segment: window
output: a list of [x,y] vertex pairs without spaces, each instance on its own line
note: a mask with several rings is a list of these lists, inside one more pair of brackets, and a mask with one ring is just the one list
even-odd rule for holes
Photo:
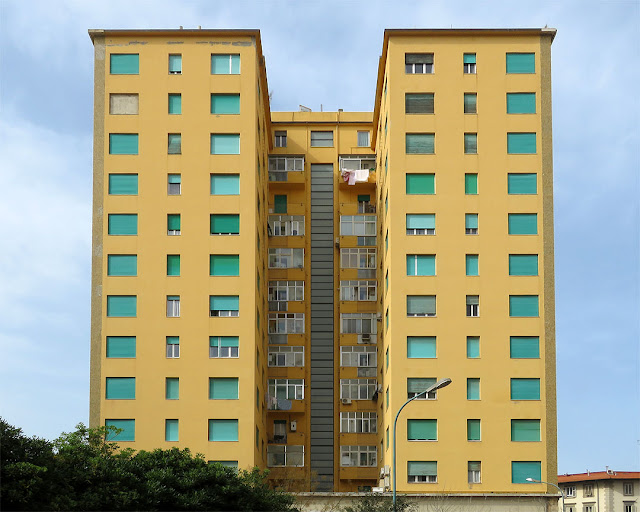
[[169,400],[179,400],[179,378],[166,378],[165,383],[165,398]]
[[463,56],[463,74],[476,74],[476,53],[464,53]]
[[635,501],[633,502],[624,502],[623,505],[623,512],[636,512],[636,510]]
[[285,131],[275,131],[275,147],[279,147],[283,148],[287,147],[287,132]]
[[109,133],[109,155],[138,155],[138,134],[126,133]]
[[406,176],[406,194],[435,194],[435,174],[408,174]]
[[513,295],[509,297],[509,313],[510,317],[539,317],[539,304],[538,295]]
[[575,484],[570,486],[565,486],[563,490],[563,493],[565,498],[575,498],[576,496],[576,488]]
[[511,213],[508,216],[508,235],[537,235],[537,213],[523,213],[519,214]]
[[136,336],[106,336],[106,358],[136,358]]
[[235,114],[240,114],[240,94],[221,94],[213,93],[211,96],[210,110],[212,114],[222,115]]
[[304,249],[300,248],[299,249],[289,248],[270,248],[268,251],[268,268],[298,268],[302,269],[304,265]]
[[311,131],[310,138],[310,142],[311,147],[333,147],[333,131]]
[[479,256],[476,254],[466,254],[465,257],[465,268],[467,276],[479,276]]
[[408,461],[407,465],[408,483],[437,483],[437,461]]
[[209,378],[209,400],[237,400],[239,396],[239,378]]
[[363,400],[371,400],[374,394],[377,390],[377,383],[376,379],[367,379],[363,378],[359,379],[340,379],[340,399]]
[[181,234],[181,221],[180,214],[167,214],[167,235],[173,236]]
[[135,441],[135,419],[105,419],[105,427],[113,427],[122,430],[118,433],[116,433],[111,430],[106,437],[107,441],[123,442],[128,441]]
[[510,378],[510,396],[511,400],[540,400],[540,378]]
[[467,336],[466,341],[466,350],[467,358],[471,359],[472,358],[480,358],[480,338],[477,336]]
[[435,255],[428,255],[408,254],[406,258],[407,264],[407,276],[436,276]]
[[512,461],[512,483],[517,483],[528,484],[527,478],[531,478],[535,480],[541,480],[541,461]]
[[268,334],[301,334],[305,332],[305,313],[270,313],[268,320]]
[[626,496],[633,496],[634,494],[634,486],[633,482],[623,482],[623,495]]
[[269,157],[268,170],[269,175],[268,177],[269,181],[285,182],[288,181],[288,172],[304,172],[304,157]]
[[406,136],[406,147],[405,145],[406,154],[435,154],[435,133],[407,133]]
[[138,174],[109,174],[108,181],[108,193],[111,195],[138,195]]
[[275,347],[271,346],[268,350],[268,367],[304,367],[304,346],[297,346]]
[[576,506],[574,505],[565,505],[563,512],[577,512]]
[[407,317],[432,317],[436,316],[436,295],[427,295],[421,296],[416,295],[412,296],[407,296]]
[[208,441],[238,441],[238,419],[209,419],[209,434]]
[[178,115],[182,113],[181,102],[181,94],[173,93],[168,95],[168,114]]
[[274,194],[274,213],[283,214],[287,214],[287,195],[282,195]]
[[341,292],[340,301],[373,301],[377,300],[377,280],[348,280],[346,281],[341,281]]
[[239,317],[239,296],[210,296],[210,317]]
[[407,378],[407,398],[412,398],[419,395],[419,397],[415,400],[435,400],[437,397],[437,391],[432,391],[427,394],[423,392],[436,383],[436,378]]
[[341,313],[340,317],[341,323],[341,334],[377,334],[377,328],[376,313]]
[[240,74],[240,54],[211,54],[211,74]]
[[436,336],[407,336],[407,358],[436,358]]
[[340,264],[342,269],[352,268],[359,269],[376,269],[376,256],[377,250],[374,248],[342,248],[340,251]]
[[216,255],[210,255],[210,276],[239,276],[239,255],[228,255],[218,254]]
[[180,317],[180,296],[167,296],[167,317]]
[[210,231],[212,235],[230,235],[239,234],[239,214],[210,214]]
[[540,425],[540,419],[511,419],[511,441],[518,442],[541,442]]
[[464,154],[477,154],[477,133],[464,133]]
[[238,174],[211,174],[210,179],[211,183],[210,190],[211,195],[239,195],[240,191],[240,182]]
[[536,114],[536,100],[535,93],[507,93],[506,101],[507,103],[507,114]]
[[297,400],[304,400],[304,379],[268,379],[268,394],[276,399]]
[[181,195],[181,174],[168,174],[168,195]]
[[434,93],[405,93],[405,114],[434,114]]
[[371,204],[370,199],[370,195],[359,194],[358,197],[358,213],[375,213],[376,209],[375,204]]
[[437,441],[437,419],[407,419],[407,440],[414,441]]
[[434,53],[405,53],[405,70],[406,74],[430,74],[434,73]]
[[105,394],[105,399],[135,399],[135,377],[106,377]]
[[210,151],[211,155],[235,155],[240,154],[240,134],[211,134],[211,141]]
[[268,226],[270,229],[270,236],[302,236],[305,232],[305,219],[304,215],[269,215],[268,220]]
[[465,173],[465,195],[478,195],[478,175],[474,173]]
[[478,214],[465,214],[465,234],[470,235],[474,235],[478,234]]
[[477,93],[464,93],[463,100],[463,109],[465,114],[477,114]]
[[467,441],[481,441],[481,419],[467,419]]
[[535,73],[535,53],[506,53],[506,73],[509,74]]
[[509,254],[509,276],[538,276],[538,255],[522,254]]
[[137,276],[137,255],[107,255],[107,276]]
[[168,134],[168,154],[181,154],[181,134]]
[[536,133],[507,133],[507,154],[536,154]]
[[166,419],[165,422],[165,441],[170,442],[177,442],[179,439],[179,426],[178,419]]
[[167,255],[167,276],[180,276],[180,255]]
[[481,461],[468,461],[468,483],[481,483]]
[[133,295],[134,296],[107,296],[107,317],[136,317],[137,311],[137,296]]
[[369,131],[358,131],[357,134],[357,143],[358,147],[370,147],[370,135]]
[[182,74],[182,54],[169,54],[168,59],[169,74]]
[[363,367],[368,368],[373,367],[377,367],[377,351],[376,347],[352,346],[342,346],[340,349],[340,365],[344,367]]
[[135,75],[139,74],[139,54],[110,54],[110,74],[130,74]]
[[268,281],[268,302],[289,301],[300,301],[304,300],[304,281]]
[[594,503],[589,503],[591,504],[583,504],[583,512],[595,512],[596,508]]
[[139,95],[134,93],[120,94],[122,93],[111,93],[109,96],[109,115],[137,115],[139,112]]
[[406,235],[435,235],[435,214],[406,214]]
[[267,446],[267,467],[283,467],[287,466],[292,467],[304,467],[304,445],[281,445],[271,444]]
[[537,194],[537,173],[508,173],[508,194]]
[[479,296],[475,295],[466,295],[466,317],[479,317]]
[[340,433],[377,433],[377,412],[340,412]]
[[480,378],[467,378],[467,400],[480,400]]
[[377,467],[377,448],[375,445],[369,446],[366,445],[362,446],[340,446],[340,458],[342,467]]
[[237,358],[239,355],[239,338],[236,336],[209,336],[209,358]]

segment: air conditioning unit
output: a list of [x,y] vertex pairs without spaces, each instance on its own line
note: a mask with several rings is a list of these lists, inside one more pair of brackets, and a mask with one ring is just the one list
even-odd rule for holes
[[351,399],[347,398],[344,398],[340,400],[343,405],[351,405],[352,401]]
[[388,465],[386,465],[381,468],[381,473],[384,473],[383,477],[389,477],[390,475],[390,466]]
[[296,420],[292,420],[290,423],[290,428],[291,432],[296,432],[297,428],[297,422]]
[[372,492],[375,493],[383,493],[384,491],[384,487],[372,487]]
[[369,334],[362,334],[361,337],[362,342],[365,343],[370,343],[371,339],[371,335]]

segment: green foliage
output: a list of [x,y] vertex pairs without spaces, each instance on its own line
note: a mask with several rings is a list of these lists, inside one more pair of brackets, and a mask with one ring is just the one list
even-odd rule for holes
[[[383,496],[379,494],[367,494],[357,499],[355,503],[344,508],[342,512],[394,512],[393,501],[392,497],[387,496]],[[397,496],[396,509],[397,512],[411,512],[415,510],[415,504],[409,502],[401,496]]]

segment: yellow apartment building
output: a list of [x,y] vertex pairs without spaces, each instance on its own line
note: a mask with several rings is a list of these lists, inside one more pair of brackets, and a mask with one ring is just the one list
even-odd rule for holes
[[[394,421],[397,411],[410,398],[397,423],[397,489],[401,493],[542,499],[554,490],[525,479],[556,482],[555,347],[550,49],[555,29],[385,30],[373,112],[271,112],[265,64],[259,30],[89,30],[95,50],[91,375],[91,425],[113,425],[123,430],[114,439],[124,448],[186,447],[212,461],[240,468],[267,467],[275,482],[299,491],[390,491]],[[451,378],[451,386],[427,395],[423,392],[441,378]]]

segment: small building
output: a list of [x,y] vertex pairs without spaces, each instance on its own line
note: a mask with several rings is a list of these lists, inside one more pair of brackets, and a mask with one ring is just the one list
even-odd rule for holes
[[640,497],[640,472],[616,471],[608,469],[605,471],[558,475],[558,484],[564,495],[564,512],[638,512],[638,501]]

